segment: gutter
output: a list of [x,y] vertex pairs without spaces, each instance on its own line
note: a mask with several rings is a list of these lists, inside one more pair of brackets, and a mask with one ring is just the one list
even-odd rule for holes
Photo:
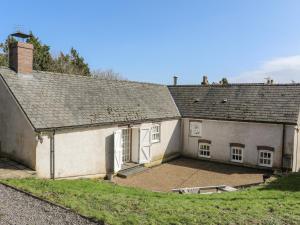
[[236,122],[254,123],[260,123],[275,124],[292,125],[297,125],[297,123],[295,122],[291,122],[277,121],[279,122],[273,121],[268,121],[250,120],[235,119],[219,118],[215,118],[203,117],[187,116],[183,116],[180,118],[187,119],[192,119],[209,120],[221,121]]
[[50,178],[54,180],[55,178],[55,130],[53,130],[53,132],[50,136]]
[[123,125],[126,126],[129,124],[138,124],[146,122],[158,122],[171,120],[176,119],[181,119],[181,117],[180,116],[176,116],[174,117],[168,117],[162,118],[148,119],[131,121],[127,121],[113,122],[115,121],[109,122],[99,123],[91,124],[87,124],[71,126],[52,127],[46,128],[36,128],[35,131],[38,132],[47,132],[55,130],[55,131],[59,130],[60,131],[64,130],[68,130],[84,128],[90,128],[106,126],[114,125],[123,126]]

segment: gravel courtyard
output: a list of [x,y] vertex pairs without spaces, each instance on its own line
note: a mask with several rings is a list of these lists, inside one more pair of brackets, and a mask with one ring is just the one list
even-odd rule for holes
[[114,177],[114,182],[121,185],[127,186],[138,187],[154,191],[168,192],[175,188],[220,185],[224,185],[235,186],[251,184],[261,182],[263,181],[263,175],[266,171],[244,167],[223,164],[206,161],[184,158],[180,158],[149,169],[144,172],[136,174],[127,178]]
[[89,221],[83,218],[76,214],[63,209],[59,207],[54,206],[45,202],[31,197],[25,194],[12,189],[0,184],[0,225],[53,225],[77,225],[96,224]]

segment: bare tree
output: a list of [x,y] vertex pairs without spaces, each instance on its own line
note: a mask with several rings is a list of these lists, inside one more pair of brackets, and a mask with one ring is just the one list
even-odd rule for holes
[[92,71],[92,76],[97,78],[97,77],[99,78],[111,80],[127,80],[127,78],[123,77],[120,73],[114,72],[112,69],[104,70],[99,69],[97,70]]

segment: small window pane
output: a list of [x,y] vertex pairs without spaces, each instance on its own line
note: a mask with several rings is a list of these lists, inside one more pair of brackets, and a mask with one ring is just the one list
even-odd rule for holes
[[198,156],[201,157],[209,158],[210,156],[210,145],[208,144],[199,144],[199,149]]
[[231,149],[231,161],[236,162],[242,162],[243,160],[243,148],[233,147]]
[[272,152],[268,150],[260,150],[259,155],[259,165],[264,166],[271,167],[272,165],[273,152]]
[[160,140],[160,125],[158,124],[156,124],[152,126],[151,131],[151,142],[154,143],[159,142]]

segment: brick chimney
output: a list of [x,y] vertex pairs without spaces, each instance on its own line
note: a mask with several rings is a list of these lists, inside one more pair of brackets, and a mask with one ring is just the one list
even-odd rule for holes
[[201,85],[208,85],[209,84],[208,81],[208,77],[207,76],[203,76],[203,79]]
[[9,45],[9,67],[18,73],[25,74],[32,73],[33,67],[33,45],[28,43],[22,42],[16,42]]

